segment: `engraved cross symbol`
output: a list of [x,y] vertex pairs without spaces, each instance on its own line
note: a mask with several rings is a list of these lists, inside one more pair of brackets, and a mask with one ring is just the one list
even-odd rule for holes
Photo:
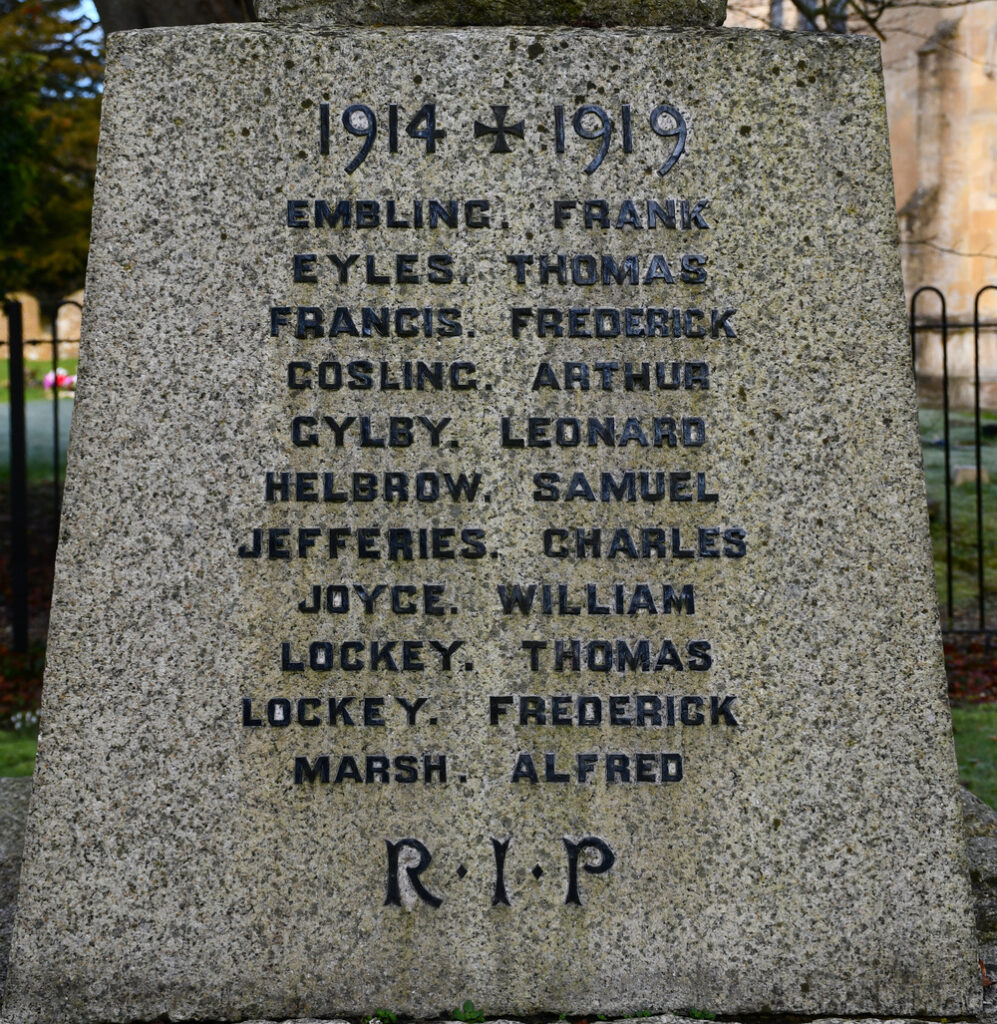
[[512,151],[506,139],[506,135],[512,135],[520,139],[524,139],[525,125],[524,119],[513,125],[506,125],[505,120],[509,107],[492,105],[491,108],[496,121],[495,127],[489,126],[479,121],[474,121],[474,138],[478,138],[488,135],[494,135],[495,139],[490,153],[507,153]]

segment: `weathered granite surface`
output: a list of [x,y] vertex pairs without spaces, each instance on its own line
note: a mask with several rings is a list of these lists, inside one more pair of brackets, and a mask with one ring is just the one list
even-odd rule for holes
[[[987,964],[991,976],[997,969],[997,948],[995,944],[994,893],[997,887],[997,812],[966,789],[960,788],[960,793],[977,925],[977,938],[981,957]],[[10,925],[14,917],[17,876],[19,872],[24,828],[31,787],[31,779],[0,779],[0,992],[6,972]],[[986,1022],[997,1018],[997,984],[984,991],[984,1002],[979,1020]],[[680,1024],[688,1019],[670,1014],[664,1014],[652,1018],[640,1018],[645,1024]],[[292,1024],[321,1024],[314,1019],[298,1020]],[[253,1021],[246,1024],[273,1024],[267,1021]],[[814,1021],[814,1024],[833,1024],[829,1021]],[[492,1024],[507,1024],[502,1019]],[[344,1020],[332,1024],[348,1024]]]
[[23,837],[31,789],[31,778],[0,778],[0,994],[2,994],[7,967],[7,962],[16,902],[16,896],[23,846]]
[[[85,329],[65,500],[38,764],[4,1012],[10,1023],[355,1015],[381,1005],[403,1015],[438,1016],[470,996],[487,1014],[630,1013],[665,1006],[744,1012],[957,1016],[979,1008],[978,972],[929,551],[877,46],[866,40],[714,30],[335,30],[238,26],[119,34],[110,46]],[[378,391],[322,387],[319,366],[365,359],[399,377],[404,360],[471,361],[476,388]],[[498,587],[532,583],[598,591],[591,614],[502,613]],[[524,253],[636,259],[639,277],[543,284]],[[385,473],[482,474],[474,498],[384,501]],[[312,586],[409,585],[399,607],[305,613]],[[266,500],[265,473],[336,473],[328,501],[292,500]],[[612,591],[694,586],[695,605],[599,612]],[[374,699],[367,725],[303,724],[341,696]],[[571,444],[572,422],[628,420],[626,443]],[[339,202],[377,226],[311,228],[315,199]],[[612,387],[566,388],[567,364],[616,362]],[[558,665],[540,643],[575,638],[594,659],[584,672]],[[414,228],[415,205],[457,201],[456,227]],[[629,531],[617,548],[557,548],[577,530]],[[664,390],[623,381],[623,363],[662,362]],[[443,586],[442,615],[403,612],[425,583]],[[561,445],[502,446],[501,421],[521,440],[538,416],[537,442],[564,428]],[[299,308],[323,310],[333,337],[293,328]],[[351,473],[372,473],[378,492],[337,500]],[[564,695],[603,702],[601,725],[574,725],[578,704]],[[596,105],[615,119],[602,166],[597,163]],[[424,543],[391,548],[397,530],[456,530]],[[648,665],[625,665],[616,643],[652,648]],[[518,717],[517,699],[543,695],[546,719]],[[404,761],[379,775],[380,758],[414,758],[421,781],[408,786]],[[540,334],[538,309],[561,311],[564,332]],[[708,363],[709,387],[684,386],[683,367]],[[372,644],[423,644],[399,665]],[[392,327],[349,330],[366,306]],[[682,155],[662,176],[681,134],[667,104],[689,129]],[[381,125],[365,162],[356,162],[371,125],[363,103]],[[436,149],[416,111],[436,103]],[[396,698],[428,701],[412,727]],[[328,253],[364,269],[340,281]],[[329,103],[328,155],[321,154],[321,103]],[[660,757],[683,770],[682,781],[662,780]],[[390,103],[399,107],[397,147],[389,145]],[[644,472],[642,500],[620,480]],[[433,254],[454,270],[430,281]],[[447,662],[428,643],[461,645]]]
[[720,26],[726,17],[726,0],[464,0],[460,4],[449,0],[257,0],[257,14],[261,21],[293,21],[338,27],[419,25],[452,26],[547,25],[601,26],[626,25],[683,28]]
[[977,938],[984,951],[981,955],[984,960],[997,959],[997,813],[985,803],[967,790],[960,788],[969,863],[970,880],[973,890]]
[[[960,787],[959,794],[963,815],[963,829],[966,836],[980,956],[992,976],[997,969],[996,919],[994,894],[997,890],[997,812],[965,788]],[[6,973],[11,925],[14,917],[17,879],[19,873],[24,830],[32,779],[0,779],[0,993]],[[985,989],[980,1021],[997,1020],[997,984]],[[646,1024],[674,1024],[687,1019],[665,1013],[652,1019],[642,1018]],[[313,1020],[298,1020],[294,1024],[319,1024]],[[272,1024],[264,1021],[254,1021],[247,1024]],[[814,1024],[830,1024],[830,1021],[815,1021]],[[500,1019],[492,1024],[507,1024]]]

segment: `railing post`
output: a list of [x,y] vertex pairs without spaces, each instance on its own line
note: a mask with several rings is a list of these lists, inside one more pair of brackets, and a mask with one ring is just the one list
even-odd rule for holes
[[987,285],[979,290],[974,298],[973,324],[974,338],[974,429],[976,472],[976,540],[978,603],[978,627],[981,632],[986,631],[985,550],[983,522],[981,420],[981,409],[980,354],[979,350],[981,326],[980,315],[980,299],[988,291],[997,292],[997,285]]
[[946,594],[947,624],[950,631],[954,625],[953,562],[953,538],[951,496],[951,452],[948,357],[948,327],[947,308],[944,294],[935,286],[922,286],[915,291],[911,298],[910,311],[910,324],[913,356],[916,360],[916,309],[918,300],[922,293],[931,292],[939,298],[941,315],[940,321],[942,348],[942,376],[944,467],[944,477],[945,499],[944,503],[946,558]]
[[52,363],[53,385],[52,389],[53,405],[52,427],[53,487],[53,517],[54,529],[58,531],[60,497],[59,468],[59,412],[58,358],[59,353],[58,317],[60,305],[54,305],[51,317],[52,331]]
[[25,652],[28,648],[27,515],[27,480],[22,308],[20,302],[13,301],[4,303],[4,310],[8,321],[11,465],[10,491],[11,509],[11,534],[10,538],[13,644],[14,651]]

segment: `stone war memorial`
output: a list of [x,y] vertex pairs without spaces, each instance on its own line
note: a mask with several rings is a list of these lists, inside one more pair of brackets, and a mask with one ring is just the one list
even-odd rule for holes
[[695,1008],[723,1015],[974,1016],[980,991],[921,473],[877,42],[870,39],[723,29],[717,2],[538,4],[263,0],[258,24],[148,30],[111,36],[83,340],[37,764],[2,1015],[5,1024],[363,1017],[379,1007],[415,1019],[448,1015],[467,998],[490,1016],[624,1015]]

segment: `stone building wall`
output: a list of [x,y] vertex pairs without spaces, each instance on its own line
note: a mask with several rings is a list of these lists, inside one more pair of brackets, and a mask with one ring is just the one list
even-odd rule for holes
[[[39,341],[50,341],[52,337],[52,325],[49,316],[42,311],[39,301],[35,296],[27,293],[13,293],[8,297],[21,303],[22,313],[23,336],[26,342]],[[68,303],[83,303],[84,294],[81,290],[67,296],[58,312],[58,332],[60,341],[78,342],[80,337],[81,311],[79,307]],[[8,340],[8,325],[5,317],[0,316],[0,344],[5,344]]]
[[[885,16],[882,25],[886,38],[883,54],[904,276],[908,297],[921,285],[935,285],[945,294],[949,321],[956,321],[948,344],[950,373],[955,377],[956,401],[963,405],[972,400],[968,384],[973,372],[973,333],[969,328],[976,294],[987,285],[997,285],[997,0],[983,0],[950,8],[901,7]],[[979,339],[984,396],[991,395],[997,374],[997,332],[985,329]],[[939,337],[928,337],[919,349],[919,366],[924,374],[941,374],[942,351]],[[997,289],[980,299],[981,320],[997,322]],[[925,296],[917,311],[933,319],[939,308],[934,296]]]
[[[997,0],[984,0],[949,9],[901,8],[884,18],[884,57],[896,191],[901,226],[905,280],[909,292],[921,284],[932,283],[944,290],[953,312],[971,311],[974,294],[986,284],[997,283]],[[997,318],[997,300],[991,306]]]

